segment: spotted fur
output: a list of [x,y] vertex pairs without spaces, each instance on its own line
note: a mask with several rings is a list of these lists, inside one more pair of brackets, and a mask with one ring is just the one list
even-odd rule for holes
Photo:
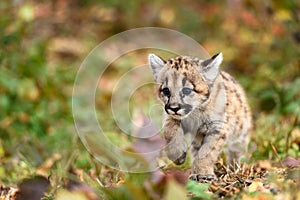
[[155,81],[158,86],[157,93],[158,97],[165,107],[165,120],[163,130],[164,137],[168,144],[165,150],[169,158],[176,164],[181,164],[185,162],[186,154],[189,146],[183,136],[188,132],[191,136],[191,152],[193,159],[191,175],[190,177],[198,181],[205,180],[210,180],[215,178],[213,168],[222,149],[225,145],[229,163],[239,162],[242,155],[246,152],[246,148],[248,144],[248,135],[251,128],[251,116],[250,111],[244,91],[235,79],[228,73],[218,70],[223,58],[221,52],[207,60],[186,56],[179,56],[165,60],[153,54],[149,54],[149,64],[152,69]]

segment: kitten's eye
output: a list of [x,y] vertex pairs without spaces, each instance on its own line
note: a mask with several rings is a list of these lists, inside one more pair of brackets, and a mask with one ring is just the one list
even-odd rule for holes
[[192,92],[192,89],[188,88],[183,88],[182,91],[183,94],[188,95]]
[[170,96],[170,92],[169,88],[163,88],[162,91],[165,96]]

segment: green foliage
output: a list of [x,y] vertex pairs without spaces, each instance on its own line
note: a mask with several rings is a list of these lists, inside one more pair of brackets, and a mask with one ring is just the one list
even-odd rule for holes
[[266,88],[261,90],[260,95],[260,99],[261,103],[260,104],[261,110],[268,111],[276,111],[274,112],[280,115],[288,115],[288,114],[296,116],[299,118],[300,116],[300,86],[299,88],[300,82],[300,78],[296,78],[294,81],[288,84],[284,85],[276,85],[276,83],[274,83],[270,84],[270,86]]
[[188,180],[186,187],[187,187],[187,191],[193,195],[193,198],[191,199],[210,199],[212,198],[212,194],[207,192],[208,188],[209,188],[210,184],[200,183],[198,183],[194,181],[190,180],[189,182]]
[[[64,73],[71,73],[66,71],[62,73],[58,69],[54,74],[49,73],[48,61],[46,54],[48,46],[48,42],[45,38],[39,37],[32,37],[33,26],[28,22],[33,19],[33,9],[32,5],[26,4],[16,7],[10,7],[13,2],[5,1],[0,4],[6,5],[0,9],[10,9],[19,15],[3,14],[1,16],[1,22],[0,41],[2,48],[0,50],[0,122],[0,130],[2,142],[4,149],[4,155],[13,157],[21,155],[24,155],[21,160],[26,159],[30,165],[30,173],[35,173],[32,169],[43,162],[49,156],[54,152],[63,147],[68,148],[71,143],[71,137],[68,129],[72,126],[72,120],[70,110],[68,96],[58,89],[63,85],[71,85],[73,81],[73,77],[65,77]],[[10,169],[6,168],[5,172],[11,174],[12,181],[16,183],[19,177],[13,175],[19,170],[17,164],[16,166]],[[8,180],[1,175],[0,180]],[[8,164],[4,159],[2,164]],[[24,168],[20,168],[20,170],[25,172]]]

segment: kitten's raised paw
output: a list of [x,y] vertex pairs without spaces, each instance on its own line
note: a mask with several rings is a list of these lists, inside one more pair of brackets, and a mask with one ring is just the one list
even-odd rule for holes
[[176,165],[180,165],[184,163],[186,159],[186,152],[184,152],[181,156],[174,161],[173,161]]
[[173,140],[170,144],[168,144],[165,150],[167,156],[174,164],[179,165],[183,164],[185,162],[188,148],[187,144],[184,139],[185,138],[174,138],[174,142]]
[[189,177],[189,179],[202,183],[209,183],[213,181],[217,181],[217,177],[213,174],[202,175],[200,174],[191,174]]

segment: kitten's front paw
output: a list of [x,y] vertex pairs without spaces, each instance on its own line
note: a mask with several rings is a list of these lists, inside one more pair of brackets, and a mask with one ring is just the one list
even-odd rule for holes
[[180,165],[184,163],[186,159],[186,152],[184,152],[181,156],[174,161],[173,161],[176,165]]
[[202,183],[209,183],[213,181],[217,181],[217,177],[213,174],[202,175],[200,174],[191,174],[189,177],[189,179]]
[[171,161],[177,165],[180,165],[184,163],[186,159],[187,151],[188,147],[185,141],[181,141],[183,142],[175,142],[168,144],[165,151],[166,151],[167,156]]

